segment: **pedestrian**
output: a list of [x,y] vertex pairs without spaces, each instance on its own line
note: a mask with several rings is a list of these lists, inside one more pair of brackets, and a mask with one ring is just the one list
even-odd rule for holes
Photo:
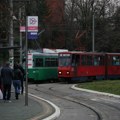
[[0,64],[0,88],[2,91],[2,84],[1,73],[2,66]]
[[18,64],[18,68],[21,70],[23,77],[22,75],[21,82],[21,94],[23,94],[24,88],[24,84],[25,72],[22,66],[23,65]]
[[18,99],[19,99],[19,96],[21,88],[21,80],[23,76],[22,73],[17,64],[15,64],[14,67],[14,73],[13,84],[15,91],[15,98]]
[[3,100],[11,102],[10,100],[11,96],[11,88],[13,76],[13,71],[9,66],[9,62],[5,62],[7,63],[2,67],[1,72],[1,77],[3,89],[2,92],[3,90]]
[[0,99],[3,99],[2,86],[2,85],[1,72],[2,66],[0,64]]

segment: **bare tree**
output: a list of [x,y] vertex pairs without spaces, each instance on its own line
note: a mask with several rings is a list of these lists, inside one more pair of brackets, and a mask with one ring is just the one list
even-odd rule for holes
[[[110,43],[110,39],[108,36],[111,26],[110,28],[111,23],[112,25],[111,21],[111,17],[115,14],[116,8],[116,6],[119,6],[119,1],[115,2],[114,2],[111,0],[68,0],[66,3],[65,17],[66,19],[66,26],[71,27],[70,31],[68,31],[67,34],[68,37],[71,36],[71,34],[72,33],[72,37],[71,37],[72,41],[71,42],[68,38],[68,42],[75,43],[73,42],[75,37],[78,32],[79,31],[80,31],[83,36],[81,37],[80,37],[79,41],[80,41],[86,46],[87,50],[91,51],[92,33],[92,16],[94,13],[95,17],[95,42],[96,50],[99,51],[110,51],[109,49]],[[82,34],[85,30],[87,32],[84,34]],[[73,31],[71,32],[71,29]],[[75,44],[71,44],[73,45]]]

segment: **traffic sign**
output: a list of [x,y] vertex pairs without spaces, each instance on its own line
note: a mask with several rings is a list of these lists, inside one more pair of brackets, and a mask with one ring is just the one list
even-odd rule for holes
[[38,32],[38,16],[28,16],[27,22],[27,26],[28,32]]

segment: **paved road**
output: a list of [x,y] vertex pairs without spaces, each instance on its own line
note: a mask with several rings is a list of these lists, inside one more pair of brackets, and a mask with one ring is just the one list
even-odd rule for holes
[[36,86],[37,85],[30,85],[29,87],[29,91],[34,94],[48,100],[52,102],[60,108],[61,112],[60,116],[56,119],[59,120],[68,120],[66,119],[73,120],[103,120],[101,119],[108,120],[120,120],[120,99],[118,98],[110,97],[93,93],[84,92],[82,91],[78,91],[71,89],[72,84],[66,84],[55,83],[51,84],[40,84]]
[[49,103],[49,101],[47,101],[41,98],[34,95],[29,94],[28,101],[28,106],[25,105],[25,95],[23,94],[24,95],[19,95],[19,99],[17,101],[15,98],[15,94],[13,89],[13,92],[11,94],[11,102],[7,101],[0,100],[0,120],[53,120],[53,118],[55,118],[60,114],[54,114],[56,109],[54,108],[57,107],[53,104]]

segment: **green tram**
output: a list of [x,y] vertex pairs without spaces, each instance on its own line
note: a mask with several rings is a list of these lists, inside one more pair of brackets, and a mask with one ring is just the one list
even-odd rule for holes
[[50,82],[56,80],[58,77],[58,53],[40,53],[34,52],[36,53],[28,53],[28,81],[31,80],[35,82],[42,81],[40,82],[44,81],[48,81]]

